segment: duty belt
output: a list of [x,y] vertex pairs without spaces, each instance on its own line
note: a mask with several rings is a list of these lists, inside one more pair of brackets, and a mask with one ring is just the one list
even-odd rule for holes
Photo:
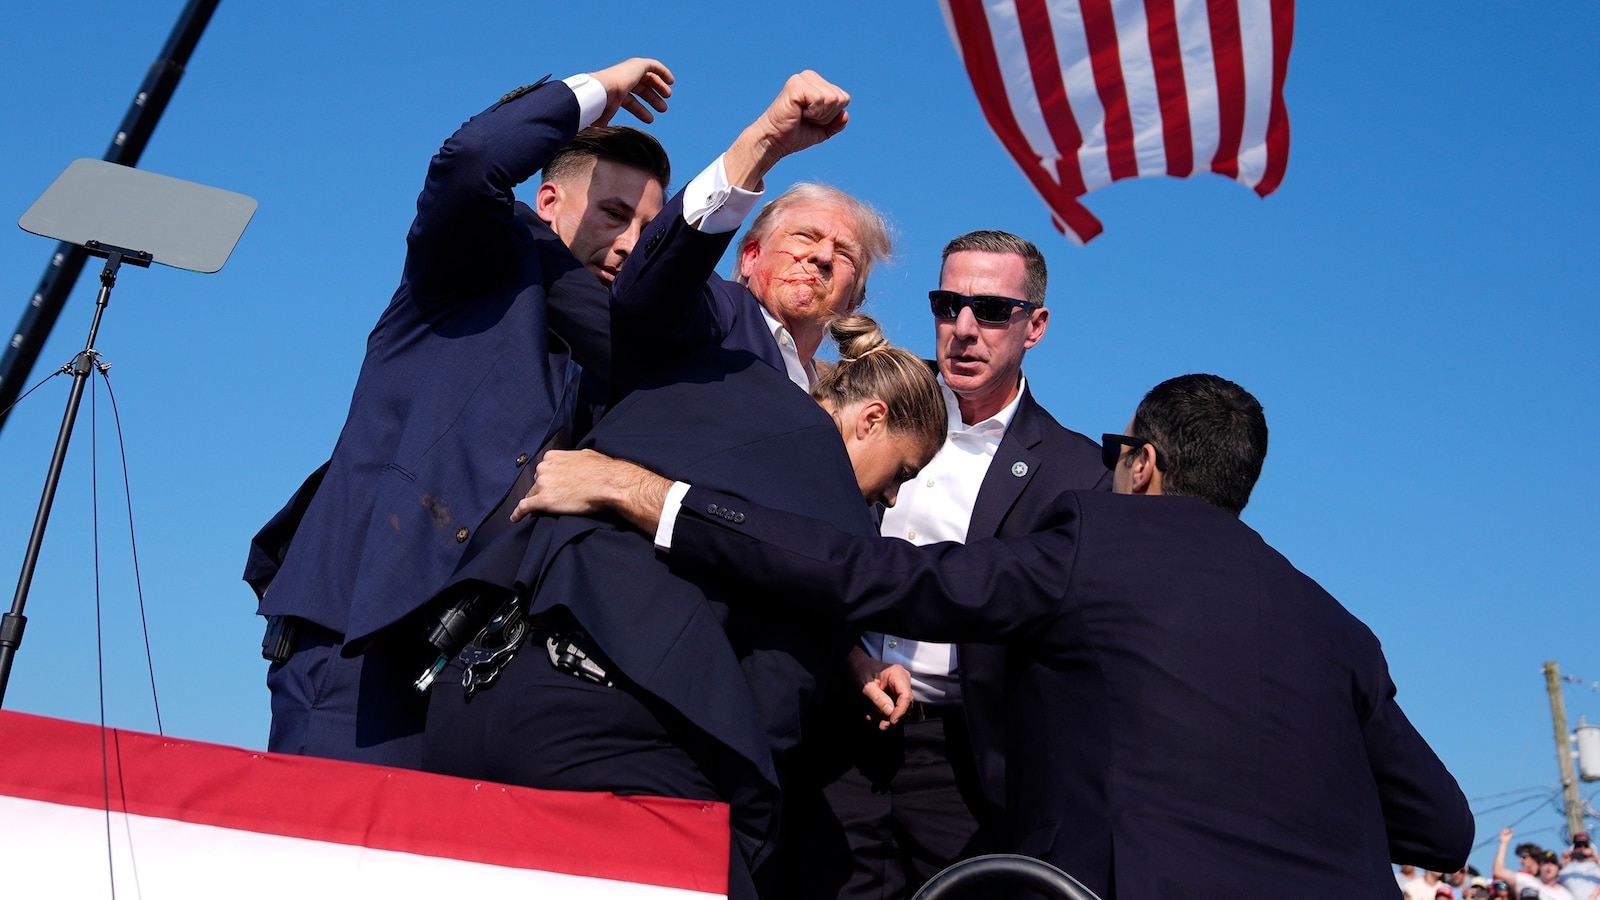
[[572,622],[570,616],[555,614],[527,617],[523,612],[521,599],[514,597],[504,605],[459,655],[463,663],[462,685],[467,697],[492,684],[507,664],[528,640],[542,640],[552,668],[606,688],[616,686],[609,666],[590,636]]

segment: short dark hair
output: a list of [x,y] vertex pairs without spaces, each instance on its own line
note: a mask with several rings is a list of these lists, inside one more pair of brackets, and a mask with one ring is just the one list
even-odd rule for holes
[[1245,508],[1262,468],[1268,445],[1268,430],[1261,404],[1241,386],[1213,374],[1191,374],[1170,379],[1154,387],[1138,406],[1132,425],[1132,436],[1150,441],[1162,453],[1162,493],[1198,498],[1237,515]]
[[1515,853],[1518,858],[1528,856],[1537,858],[1543,854],[1544,850],[1540,845],[1530,842],[1525,842],[1515,847]]
[[1013,254],[1022,258],[1025,264],[1023,286],[1024,297],[1020,298],[1044,306],[1046,298],[1048,275],[1046,262],[1042,254],[1032,242],[1011,233],[995,230],[979,230],[964,234],[952,240],[944,247],[941,258],[941,272],[943,263],[951,254],[959,252],[979,252]]
[[641,171],[658,181],[664,192],[670,181],[670,163],[665,150],[654,137],[638,129],[625,126],[591,126],[578,132],[543,168],[542,182],[560,181],[574,175],[587,164],[598,161],[611,162]]

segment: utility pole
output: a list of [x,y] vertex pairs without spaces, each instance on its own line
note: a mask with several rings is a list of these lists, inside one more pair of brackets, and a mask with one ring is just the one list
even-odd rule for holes
[[1568,727],[1558,662],[1548,660],[1543,667],[1550,701],[1558,761],[1560,769],[1569,841],[1572,836],[1584,831],[1582,808],[1573,761],[1572,743]]

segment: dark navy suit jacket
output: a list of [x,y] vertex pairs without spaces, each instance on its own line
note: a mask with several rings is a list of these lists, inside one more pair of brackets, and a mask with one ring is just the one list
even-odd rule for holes
[[[1101,461],[1099,446],[1089,438],[1061,426],[1024,388],[1017,410],[982,482],[969,522],[968,542],[985,537],[1026,535],[1043,528],[1051,503],[1062,493],[1075,490],[1110,490],[1110,474]],[[998,825],[1002,818],[1005,798],[1005,650],[1003,645],[963,642],[957,646],[963,704],[986,803],[985,819]]]
[[[922,547],[846,535],[819,523],[695,487],[681,506],[671,554],[674,564],[739,572],[765,587],[760,593],[909,636],[941,641],[981,636],[1008,642],[1008,813],[1015,850],[1054,862],[1104,898],[1188,897],[1199,884],[1207,896],[1339,898],[1393,896],[1391,860],[1449,872],[1466,862],[1474,821],[1458,785],[1401,711],[1379,642],[1363,624],[1234,516],[1195,499],[1074,492],[1055,498],[1036,535]],[[734,510],[735,519],[704,515],[709,506]]]
[[[608,331],[612,297],[529,208],[514,199],[512,187],[532,177],[576,133],[580,107],[567,85],[553,81],[501,102],[463,125],[432,159],[411,230],[402,282],[369,337],[347,420],[330,458],[254,538],[244,576],[260,596],[260,614],[297,616],[343,634],[351,653],[369,636],[419,608],[457,568],[474,530],[498,504],[524,464],[566,420],[573,402],[576,362],[609,375],[612,355],[631,359]],[[617,301],[621,315],[648,309],[657,322],[681,319],[666,300],[694,295],[661,286],[702,283],[730,236],[696,235],[699,255],[662,245],[648,273],[625,269],[615,289],[619,297],[638,295],[631,305]]]
[[[702,233],[684,221],[681,194],[673,198],[640,237],[637,251],[618,278],[611,332],[616,349],[613,362],[614,376],[625,387],[698,348],[716,345],[752,353],[780,372],[786,371],[783,359],[757,299],[745,286],[710,274],[734,235]],[[655,286],[669,283],[685,287],[673,293],[671,304],[660,303]],[[636,280],[651,284],[651,290],[633,290]],[[695,280],[686,274],[703,273]]]
[[[714,575],[684,579],[656,553],[651,538],[607,517],[532,517],[496,539],[452,578],[452,589],[482,582],[531,594],[532,613],[565,606],[629,680],[672,706],[699,728],[744,759],[766,784],[756,808],[735,809],[736,827],[743,821],[747,854],[759,861],[765,854],[781,767],[800,738],[802,712],[820,690],[819,674],[838,661],[849,641],[838,630],[748,604],[729,606],[730,592],[748,592]],[[827,520],[844,533],[871,537],[876,531],[833,419],[781,373],[747,352],[710,348],[618,401],[582,443],[611,456],[632,460],[677,479],[716,486],[724,492]]]

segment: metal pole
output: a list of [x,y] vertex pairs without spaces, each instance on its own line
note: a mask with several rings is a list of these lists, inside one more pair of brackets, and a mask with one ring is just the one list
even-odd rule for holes
[[[152,65],[104,156],[103,160],[132,167],[136,165],[177,86],[188,61],[220,0],[189,0],[156,61]],[[42,278],[25,307],[17,328],[0,358],[0,430],[8,419],[10,406],[16,401],[86,262],[88,254],[76,244],[58,243]]]
[[1581,801],[1579,795],[1573,760],[1572,741],[1567,722],[1558,663],[1554,661],[1547,661],[1543,666],[1551,708],[1558,761],[1560,769],[1569,842],[1572,836],[1584,831]]

